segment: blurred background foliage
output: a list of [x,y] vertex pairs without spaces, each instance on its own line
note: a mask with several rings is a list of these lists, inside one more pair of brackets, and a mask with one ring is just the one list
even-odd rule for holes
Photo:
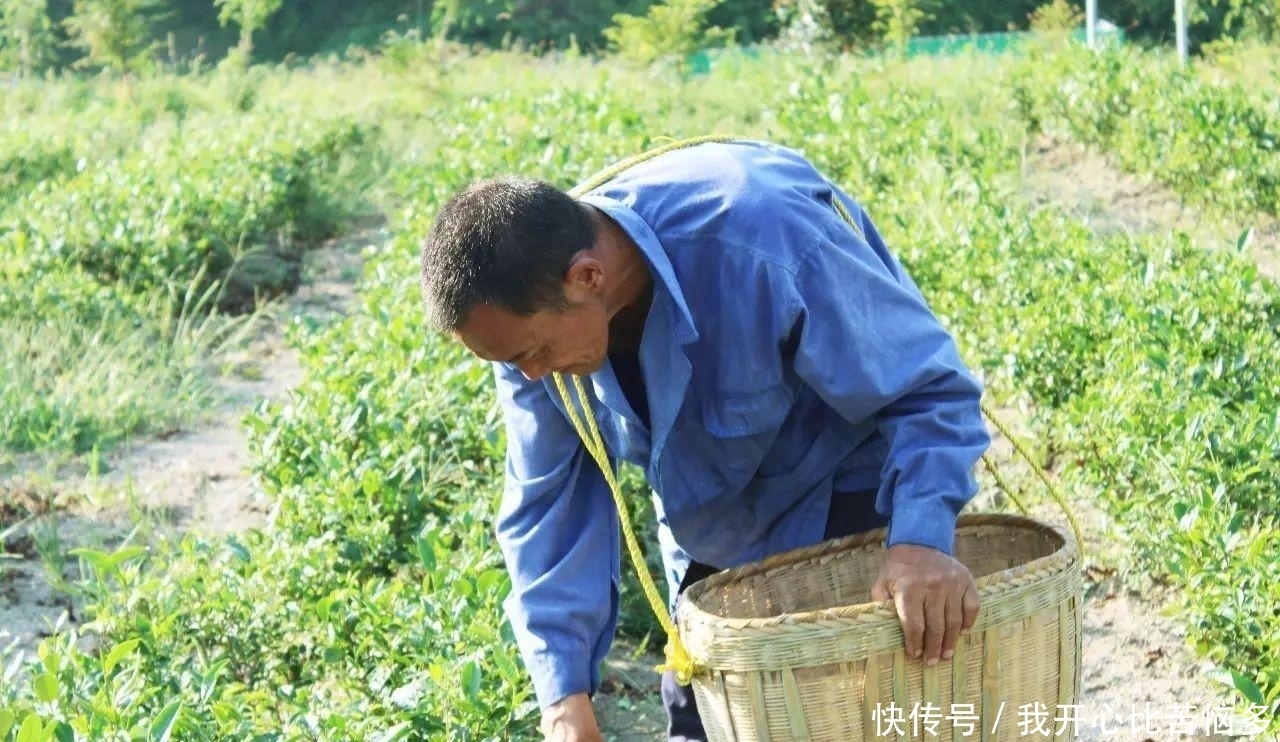
[[[964,3],[927,0],[671,0],[661,3],[644,0],[367,0],[355,4],[341,0],[0,0],[0,68],[28,74],[79,66],[139,70],[151,65],[182,72],[228,59],[236,63],[283,62],[377,46],[389,36],[444,37],[463,44],[544,52],[553,50],[604,51],[611,47],[609,29],[627,25],[620,17],[645,17],[656,4],[661,12],[678,14],[696,8],[705,14],[705,25],[744,45],[771,41],[798,27],[845,52],[869,49],[904,35],[968,34],[1029,29],[1040,0],[973,0]],[[1189,0],[1192,46],[1225,40],[1272,41],[1280,34],[1280,0]],[[1108,0],[1100,3],[1100,16],[1139,42],[1167,43],[1174,34],[1174,9],[1171,0]]]

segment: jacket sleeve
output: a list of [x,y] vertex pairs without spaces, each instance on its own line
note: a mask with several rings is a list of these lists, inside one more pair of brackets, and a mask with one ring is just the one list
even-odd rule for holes
[[980,411],[981,386],[962,363],[953,340],[929,307],[915,284],[888,251],[870,218],[853,200],[834,189],[863,233],[859,235],[837,216],[806,235],[820,245],[804,247],[791,280],[790,302],[796,373],[845,418],[853,422],[872,420],[887,446],[876,509],[890,516],[889,546],[908,542],[952,553],[956,517],[977,490],[972,468],[990,442]]
[[542,709],[572,694],[595,691],[600,682],[598,668],[612,641],[618,609],[617,577],[619,561],[616,511],[599,467],[586,451],[562,410],[553,403],[547,381],[528,382],[514,367],[494,363],[499,401],[505,417],[507,444],[504,491],[496,522],[497,537],[513,585],[505,604],[506,612]]

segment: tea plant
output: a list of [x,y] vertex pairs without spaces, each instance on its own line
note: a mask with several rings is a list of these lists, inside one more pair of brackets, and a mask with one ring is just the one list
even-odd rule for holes
[[[1016,191],[1029,114],[1043,127],[1070,116],[1072,130],[1137,139],[1118,112],[1134,104],[1111,57],[1031,60],[1012,68],[980,58],[935,62],[731,56],[707,77],[687,80],[578,59],[556,67],[515,54],[451,60],[449,76],[373,59],[348,67],[316,67],[310,80],[282,70],[255,83],[278,105],[314,106],[339,132],[362,131],[371,118],[391,155],[374,188],[396,238],[368,248],[357,307],[333,324],[296,323],[290,330],[308,377],[288,398],[249,415],[257,477],[277,507],[266,528],[217,541],[197,539],[81,556],[98,577],[88,585],[91,621],[79,629],[97,646],[87,651],[70,634],[47,640],[33,663],[11,662],[0,690],[0,740],[27,739],[535,739],[536,708],[501,606],[509,586],[491,531],[501,486],[504,433],[486,368],[448,339],[427,333],[416,294],[416,249],[442,200],[474,177],[522,171],[565,186],[664,137],[728,130],[797,147],[865,203],[995,396],[1019,395],[1034,402],[1032,426],[1081,496],[1096,496],[1115,520],[1132,569],[1171,587],[1192,641],[1242,702],[1272,707],[1280,697],[1277,549],[1280,542],[1277,460],[1261,454],[1280,449],[1280,297],[1239,251],[1212,250],[1183,236],[1099,235],[1054,208],[1035,208]],[[132,286],[158,285],[220,253],[214,242],[163,243],[112,187],[90,180],[93,169],[66,180],[110,205],[94,234],[131,264]],[[244,228],[234,204],[261,206],[255,225],[306,224],[314,200],[291,201],[281,183],[243,184],[232,167],[196,161],[185,214],[207,214],[220,241]],[[54,225],[50,211],[22,222],[38,266],[64,275],[67,305],[127,318],[141,295],[123,290],[101,300],[85,298],[116,270],[85,250],[58,252],[56,234],[86,234],[83,224]],[[340,212],[349,181],[332,181],[295,154],[328,139],[288,136],[244,113],[273,135],[262,154],[234,136],[198,135],[165,151],[212,159],[198,148],[231,141],[247,173],[315,178]],[[1042,80],[1100,77],[1112,97],[1095,107],[1057,108],[1011,72]],[[624,568],[621,626],[640,639],[652,626]],[[109,166],[158,203],[168,180],[135,174],[148,153]],[[648,496],[633,477],[630,494],[638,523],[650,520]],[[338,158],[363,151],[362,138],[338,136],[331,148]],[[1230,157],[1253,158],[1252,182],[1261,183],[1267,159],[1240,146]],[[1201,194],[1228,209],[1263,200],[1246,201]],[[55,203],[82,209],[63,184]],[[108,237],[114,218],[131,241]],[[1244,136],[1229,127],[1199,137]],[[32,303],[19,299],[7,310],[17,316]]]
[[1170,60],[1121,46],[1095,54],[1076,47],[1061,50],[1011,69],[1009,79],[1021,113],[1035,129],[1079,140],[1112,153],[1127,171],[1150,175],[1168,185],[1190,204],[1205,206],[1228,216],[1249,218],[1257,211],[1280,214],[1280,110],[1274,95],[1268,96],[1235,81],[1232,75],[1212,75]]

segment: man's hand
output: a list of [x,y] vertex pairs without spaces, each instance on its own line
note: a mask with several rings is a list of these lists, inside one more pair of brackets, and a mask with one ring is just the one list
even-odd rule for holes
[[546,742],[603,742],[603,737],[599,729],[588,695],[583,692],[566,698],[542,712],[542,729]]
[[971,573],[963,564],[945,553],[929,547],[907,544],[898,544],[890,548],[872,590],[872,599],[876,601],[893,600],[903,627],[907,655],[913,658],[923,658],[927,665],[936,664],[939,658],[950,659],[961,632],[971,628],[976,618],[979,606],[978,590]]

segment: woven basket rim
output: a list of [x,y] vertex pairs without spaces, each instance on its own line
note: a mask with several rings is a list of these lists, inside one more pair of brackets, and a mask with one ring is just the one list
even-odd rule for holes
[[[682,623],[713,625],[729,628],[764,628],[826,621],[862,616],[867,619],[898,620],[893,600],[853,604],[760,618],[735,618],[716,615],[700,608],[697,601],[709,589],[786,566],[852,550],[882,547],[888,535],[888,528],[879,528],[868,532],[822,542],[717,573],[697,582],[686,590],[678,610]],[[1078,548],[1071,531],[1024,516],[1002,513],[969,513],[958,516],[956,529],[992,525],[1050,535],[1060,543],[1051,554],[975,579],[982,601],[1021,584],[1026,573],[1056,573],[1073,567],[1080,561]]]

